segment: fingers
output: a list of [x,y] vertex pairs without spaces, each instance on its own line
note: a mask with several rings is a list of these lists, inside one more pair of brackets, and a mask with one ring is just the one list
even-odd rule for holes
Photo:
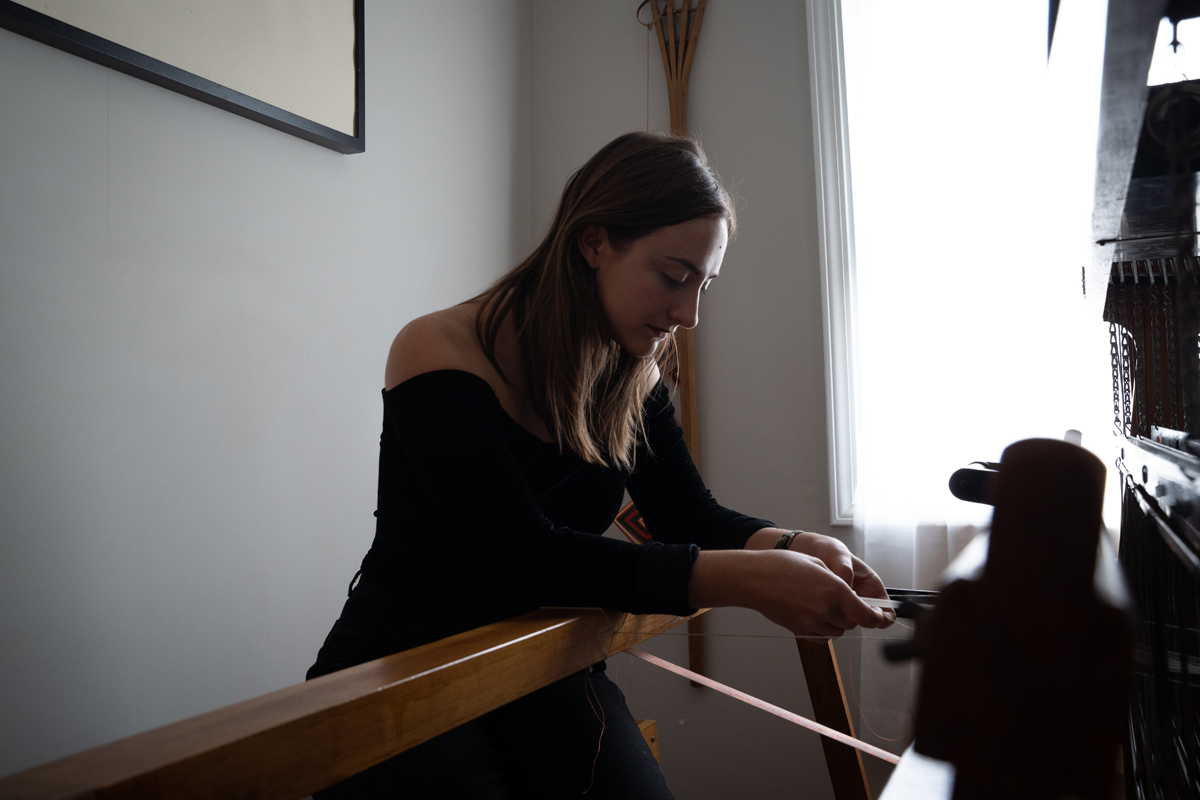
[[[885,620],[878,614],[876,609],[865,603],[847,582],[839,578],[827,581],[824,591],[823,612],[818,612],[818,620],[820,624],[837,630],[839,636],[846,631],[860,626],[875,628],[885,624]],[[827,562],[817,562],[824,567],[825,576],[837,575]],[[821,635],[834,635],[822,631]]]
[[856,576],[855,582],[851,584],[856,594],[863,597],[869,597],[887,599],[888,595],[881,581],[877,578],[864,580]]
[[849,585],[853,585],[855,570],[854,558],[846,546],[838,540],[827,536],[815,535],[814,539],[809,546],[813,554],[822,560],[829,569],[842,580]]
[[[872,569],[858,558],[853,557],[855,572],[853,587],[855,593],[861,597],[888,599],[888,595],[882,581]],[[874,608],[879,621],[872,627],[887,628],[894,624],[897,618],[894,610]]]
[[863,563],[846,552],[838,553],[836,548],[830,548],[821,553],[774,552],[766,556],[763,565],[770,568],[769,577],[756,584],[761,590],[753,606],[769,618],[789,629],[797,635],[813,635],[830,638],[836,638],[857,627],[876,628],[888,627],[894,622],[894,615],[868,605],[859,595],[886,598],[886,592],[878,576]]
[[839,609],[845,617],[851,623],[848,627],[862,626],[868,628],[878,628],[889,624],[880,610],[867,604],[856,594],[852,592],[839,603]]
[[839,561],[835,560],[831,563],[826,564],[832,572],[849,586],[853,586],[855,577],[853,567],[849,561]]
[[839,638],[845,633],[845,629],[839,627],[828,623],[822,623],[814,633],[818,636],[829,638]]
[[833,539],[828,539],[828,544],[821,556],[822,560],[834,574],[848,585],[853,585],[855,573],[855,569],[852,559],[853,557],[841,543]]
[[882,581],[874,571],[864,562],[856,557],[851,556],[853,567],[853,580],[851,584],[859,595],[870,597],[887,598],[887,594]]

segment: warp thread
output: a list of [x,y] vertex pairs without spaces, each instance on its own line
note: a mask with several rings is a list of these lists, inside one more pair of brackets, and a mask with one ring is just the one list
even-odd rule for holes
[[674,673],[752,706],[760,709],[805,728],[893,764],[899,763],[899,756],[811,720],[712,680],[696,673],[635,648],[628,648],[623,652]]

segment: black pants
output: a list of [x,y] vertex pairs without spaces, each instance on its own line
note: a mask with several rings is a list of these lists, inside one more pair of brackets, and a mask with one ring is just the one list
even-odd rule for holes
[[[672,798],[656,762],[628,710],[621,690],[607,678],[602,662],[493,711],[316,794],[316,800],[358,800],[368,798],[461,798],[465,800],[522,798],[630,798],[660,800]],[[364,579],[355,587],[307,675],[310,679],[407,648],[396,621],[402,612],[383,589]]]

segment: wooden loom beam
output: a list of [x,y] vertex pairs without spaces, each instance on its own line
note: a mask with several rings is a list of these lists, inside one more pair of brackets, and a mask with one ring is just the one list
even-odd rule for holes
[[598,609],[541,609],[91,749],[0,779],[0,797],[5,800],[138,799],[147,797],[292,800],[335,783],[455,727],[680,624],[684,618],[666,615],[635,615]]

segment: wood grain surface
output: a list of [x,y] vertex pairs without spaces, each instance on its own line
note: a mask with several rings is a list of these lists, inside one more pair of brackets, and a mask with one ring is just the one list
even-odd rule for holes
[[[851,736],[855,734],[841,678],[831,640],[811,640],[797,637],[796,641],[814,711],[814,719],[821,724]],[[821,740],[836,800],[870,800],[870,793],[860,751],[823,736]]]
[[[688,82],[707,0],[700,0],[696,8],[691,8],[691,0],[685,0],[677,10],[674,0],[666,0],[661,9],[658,0],[653,0],[654,22],[668,88],[671,134],[678,136],[687,136],[687,112]],[[685,442],[694,461],[699,469],[700,459],[696,394],[695,343],[693,330],[680,328],[675,332],[679,373],[679,414]],[[698,616],[689,621],[688,667],[694,672],[706,676],[704,628],[703,618]],[[701,688],[698,683],[689,682],[695,688]]]
[[0,780],[0,799],[47,800],[54,798],[252,798],[295,800],[347,777],[515,699],[676,626],[688,618],[660,615],[634,615],[597,609],[542,609],[88,750]]
[[642,735],[654,756],[656,761],[660,760],[656,721],[654,720],[637,720],[636,722]]

